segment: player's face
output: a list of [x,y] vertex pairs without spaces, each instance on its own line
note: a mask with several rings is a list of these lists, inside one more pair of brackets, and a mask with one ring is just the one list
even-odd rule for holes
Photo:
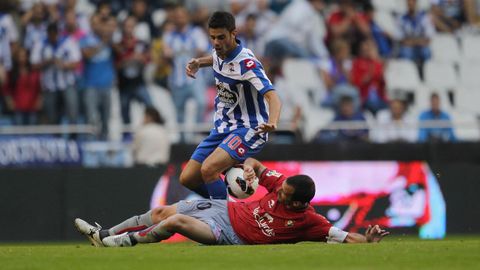
[[236,47],[236,43],[235,38],[236,32],[235,30],[231,32],[224,28],[209,28],[209,34],[211,42],[218,56],[223,59]]
[[295,191],[295,189],[291,186],[286,183],[286,181],[284,181],[281,188],[278,192],[278,201],[286,205],[290,205],[292,201],[291,200],[293,195]]

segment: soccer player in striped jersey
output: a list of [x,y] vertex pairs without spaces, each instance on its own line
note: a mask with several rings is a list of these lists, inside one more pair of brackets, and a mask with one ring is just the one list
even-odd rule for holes
[[225,12],[215,12],[210,18],[208,24],[209,37],[214,48],[212,55],[190,60],[186,68],[187,75],[194,78],[197,71],[202,67],[213,67],[216,86],[218,91],[215,100],[214,127],[209,135],[197,148],[181,174],[180,181],[183,185],[206,198],[225,199],[227,195],[224,182],[220,180],[220,173],[233,166],[256,154],[262,149],[268,138],[268,133],[276,129],[281,107],[281,102],[271,82],[267,77],[262,65],[256,58],[251,50],[243,47],[241,43],[236,37],[235,20],[231,13]]

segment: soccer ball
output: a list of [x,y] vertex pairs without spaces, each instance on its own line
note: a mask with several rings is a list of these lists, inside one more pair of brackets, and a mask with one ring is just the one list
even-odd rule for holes
[[226,171],[225,176],[225,180],[229,194],[234,197],[240,199],[245,199],[249,197],[254,194],[258,186],[258,178],[256,178],[249,186],[243,177],[244,172],[243,168],[233,167]]

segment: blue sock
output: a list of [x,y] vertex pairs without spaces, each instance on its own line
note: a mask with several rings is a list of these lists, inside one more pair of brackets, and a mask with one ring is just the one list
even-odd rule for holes
[[194,189],[192,189],[194,192],[207,199],[211,197],[210,196],[206,185],[205,184],[201,184],[201,185]]
[[213,182],[206,184],[207,189],[211,199],[226,199],[227,197],[227,191],[226,186],[223,180],[220,179]]

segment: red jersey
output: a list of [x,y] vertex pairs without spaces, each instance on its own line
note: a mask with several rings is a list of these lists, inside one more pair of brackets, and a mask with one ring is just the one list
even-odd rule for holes
[[327,237],[332,226],[325,217],[316,213],[312,205],[300,212],[287,209],[284,204],[278,202],[278,197],[277,193],[286,179],[283,175],[273,170],[266,169],[261,175],[259,179],[259,184],[265,187],[269,192],[264,197],[257,201],[247,202],[228,202],[228,209],[230,221],[235,232],[245,243],[250,244],[294,243],[302,241],[327,241]]
[[[383,63],[378,60],[374,60],[366,58],[358,57],[353,62],[351,73],[352,83],[359,88],[362,102],[366,101],[371,90],[375,90],[380,98],[383,100],[386,100],[385,86],[384,74],[384,70]],[[365,78],[369,77],[371,78],[369,80],[365,80]]]
[[[5,95],[9,95],[13,98],[15,106],[14,110],[20,112],[34,112],[37,110],[36,105],[38,99],[40,95],[40,73],[36,71],[31,71],[26,73],[20,73],[13,84],[9,81],[6,82],[4,88]],[[13,78],[8,78],[11,80]]]

